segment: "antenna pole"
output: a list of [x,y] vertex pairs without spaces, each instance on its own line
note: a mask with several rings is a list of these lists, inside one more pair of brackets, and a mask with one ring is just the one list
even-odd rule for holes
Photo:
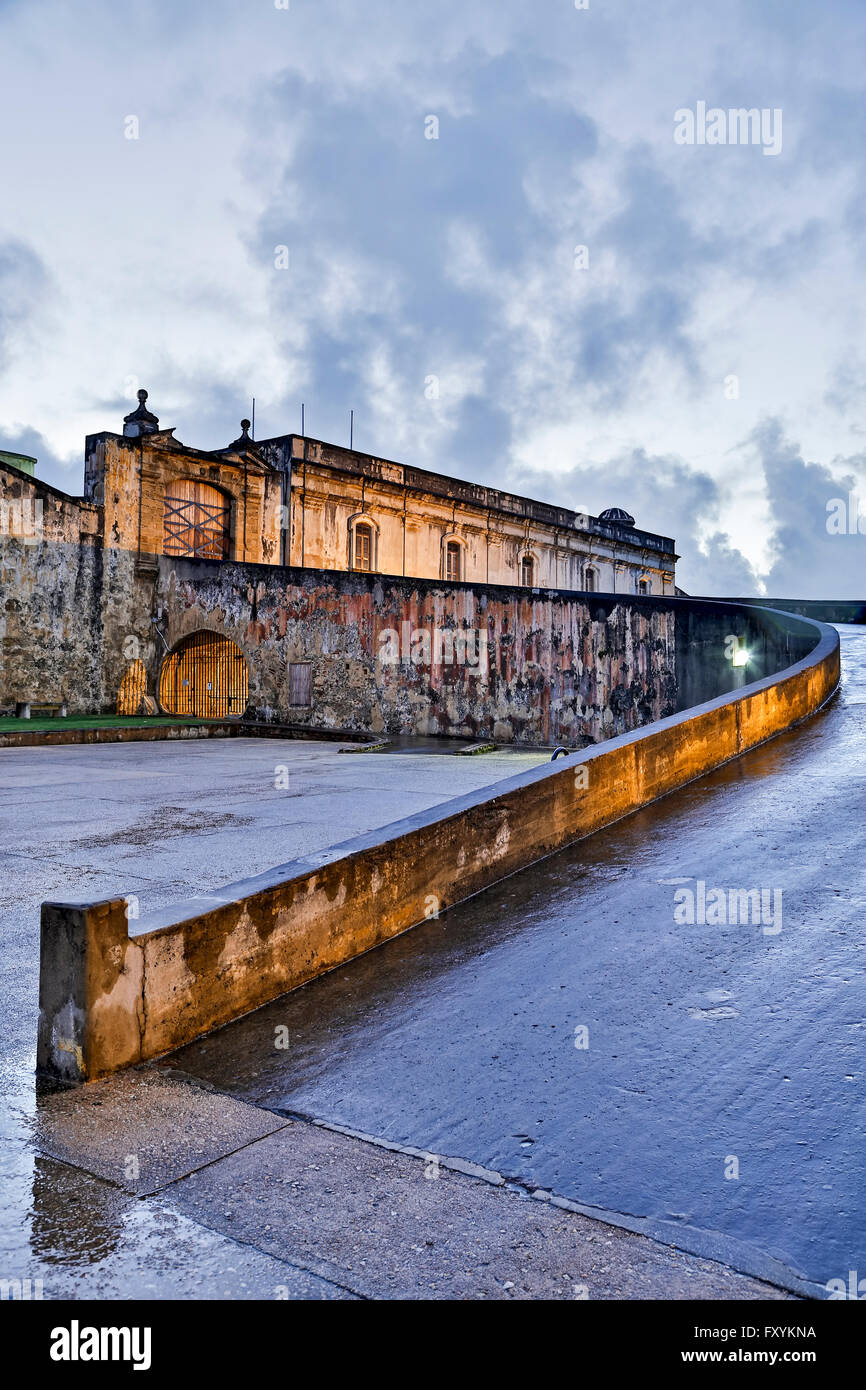
[[353,447],[353,434],[354,412],[352,409],[350,412],[350,449],[354,448]]
[[255,397],[252,398],[251,425],[251,438],[255,440]]

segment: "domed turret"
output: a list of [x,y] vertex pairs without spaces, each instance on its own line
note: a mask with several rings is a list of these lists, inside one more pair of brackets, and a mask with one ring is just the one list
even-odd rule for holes
[[610,523],[628,527],[632,527],[636,524],[634,518],[626,511],[619,507],[610,507],[599,514],[599,521],[606,523]]

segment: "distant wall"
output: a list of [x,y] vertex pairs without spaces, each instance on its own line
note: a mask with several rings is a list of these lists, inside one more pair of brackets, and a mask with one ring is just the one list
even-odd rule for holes
[[[38,1070],[52,1080],[73,1085],[175,1049],[427,919],[432,903],[440,911],[571,842],[621,818],[799,722],[819,708],[835,691],[840,674],[838,633],[811,624],[812,651],[805,659],[776,675],[565,760],[552,763],[338,846],[140,920],[130,936],[124,899],[88,904],[45,903],[42,912]],[[790,618],[793,635],[803,637],[802,620]]]
[[866,600],[837,600],[737,598],[721,600],[734,603],[758,605],[763,608],[777,609],[807,617],[819,622],[829,623],[866,624]]

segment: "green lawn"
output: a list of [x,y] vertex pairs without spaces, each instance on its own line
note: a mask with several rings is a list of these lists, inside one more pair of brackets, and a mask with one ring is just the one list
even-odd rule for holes
[[92,716],[68,716],[64,718],[45,716],[38,716],[27,719],[12,717],[0,717],[0,733],[15,731],[37,731],[121,727],[143,727],[169,725],[186,725],[201,724],[209,722],[201,719],[163,716],[152,716],[128,717],[112,715],[96,715]]

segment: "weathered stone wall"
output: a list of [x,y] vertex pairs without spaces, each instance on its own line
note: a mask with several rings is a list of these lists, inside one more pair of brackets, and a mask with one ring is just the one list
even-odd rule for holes
[[[674,617],[669,601],[580,597],[566,592],[525,590],[357,574],[172,560],[161,558],[157,600],[169,646],[203,628],[231,637],[249,660],[250,713],[258,718],[366,730],[370,733],[479,736],[504,741],[580,745],[626,732],[672,712],[676,702]],[[309,662],[312,670],[312,700],[309,709],[290,705],[289,664]]]
[[114,709],[122,677],[131,662],[139,659],[152,666],[164,652],[153,625],[156,579],[156,570],[145,568],[138,563],[136,555],[124,549],[112,548],[103,552],[103,578],[101,598],[100,663],[99,709]]
[[102,552],[98,548],[61,544],[24,545],[20,540],[0,541],[0,713],[14,713],[17,702],[61,703],[67,700],[70,713],[87,713],[98,707],[100,699],[101,647],[100,601]]
[[64,494],[9,466],[0,467],[0,712],[14,712],[17,701],[69,702],[70,711],[83,712],[97,708],[100,700],[102,559],[99,509]]
[[159,645],[151,622],[156,572],[139,573],[134,553],[118,547],[103,548],[103,508],[95,503],[71,497],[10,467],[0,467],[0,713],[14,713],[18,702],[57,704],[66,701],[70,714],[89,714],[113,707],[124,670],[135,650],[153,662]]

